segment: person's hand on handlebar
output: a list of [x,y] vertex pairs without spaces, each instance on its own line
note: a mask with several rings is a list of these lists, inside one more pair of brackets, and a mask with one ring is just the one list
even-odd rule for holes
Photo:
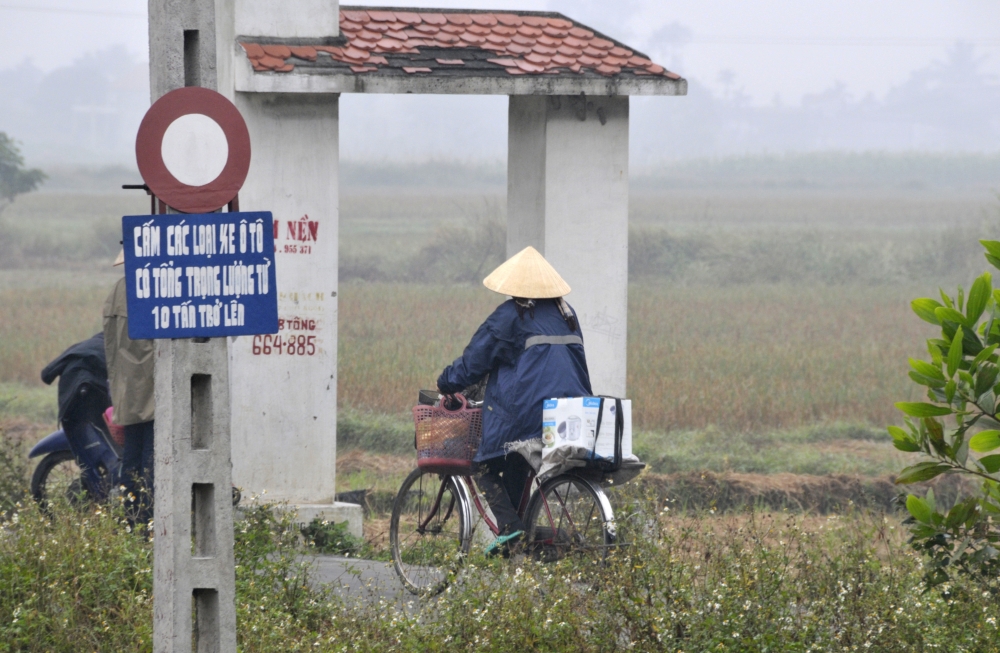
[[461,406],[461,402],[459,402],[454,393],[445,393],[438,387],[438,391],[441,396],[441,406],[449,410],[456,410]]

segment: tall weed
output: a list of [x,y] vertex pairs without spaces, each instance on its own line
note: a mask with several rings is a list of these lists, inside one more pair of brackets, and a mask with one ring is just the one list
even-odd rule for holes
[[0,514],[5,514],[15,509],[18,503],[26,497],[29,480],[29,462],[27,457],[28,443],[24,436],[25,430],[13,428],[11,424],[5,420],[0,422]]
[[[397,602],[379,598],[377,587],[348,596],[333,594],[312,582],[297,529],[287,512],[252,503],[236,526],[237,638],[241,651],[548,651],[841,651],[994,651],[1000,606],[960,580],[941,590],[921,591],[919,560],[905,548],[901,526],[890,518],[861,513],[823,518],[747,512],[719,518],[710,514],[678,514],[663,502],[635,495],[617,498],[619,542],[603,567],[582,564],[571,557],[547,565],[520,558],[510,562],[471,555],[455,583],[437,599]],[[151,544],[127,530],[119,512],[99,507],[76,513],[63,506],[50,521],[28,505],[4,521],[0,547],[0,615],[0,651],[151,650]]]

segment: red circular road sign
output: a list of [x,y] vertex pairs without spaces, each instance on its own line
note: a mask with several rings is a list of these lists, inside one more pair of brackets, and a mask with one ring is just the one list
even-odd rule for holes
[[[248,129],[238,109],[224,96],[209,89],[198,87],[183,87],[165,94],[150,107],[140,125],[136,141],[136,156],[140,174],[154,195],[174,209],[187,213],[208,213],[223,207],[235,197],[245,181],[249,168],[251,153]],[[186,158],[193,167],[192,171],[183,170],[176,161]],[[173,132],[166,143],[164,138],[168,131]],[[214,146],[216,151],[206,152],[205,148]],[[184,133],[184,127],[197,127]]]

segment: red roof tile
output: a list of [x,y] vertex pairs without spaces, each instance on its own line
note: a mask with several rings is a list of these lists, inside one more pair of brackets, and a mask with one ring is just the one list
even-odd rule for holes
[[254,43],[243,43],[241,44],[251,61],[258,60],[264,56],[263,48],[259,45]]
[[416,25],[423,22],[418,12],[403,12],[397,11],[395,14],[398,21],[410,25]]
[[496,16],[491,13],[479,13],[475,14],[470,14],[470,17],[474,23],[481,26],[490,27],[496,26],[498,23]]
[[269,56],[279,58],[283,60],[291,56],[291,51],[289,47],[282,45],[262,45],[263,51]]
[[317,52],[315,48],[310,46],[303,46],[301,47],[291,47],[290,50],[292,55],[300,59],[311,61],[315,61],[317,57]]
[[340,22],[343,45],[279,45],[255,42],[249,38],[241,44],[255,71],[289,72],[297,65],[324,68],[338,68],[355,73],[428,73],[481,75],[568,74],[611,76],[624,74],[655,75],[677,80],[681,77],[650,61],[646,56],[557,14],[534,12],[498,12],[473,10],[434,12],[415,10],[355,7],[341,7]]
[[365,23],[369,21],[369,18],[366,11],[353,11],[345,9],[341,9],[341,24],[343,24],[345,19],[357,23]]
[[563,44],[557,48],[557,52],[565,56],[574,58],[578,57],[583,54],[583,50],[571,46],[567,44]]
[[419,15],[423,22],[432,25],[442,25],[448,22],[444,14],[440,13],[421,13]]

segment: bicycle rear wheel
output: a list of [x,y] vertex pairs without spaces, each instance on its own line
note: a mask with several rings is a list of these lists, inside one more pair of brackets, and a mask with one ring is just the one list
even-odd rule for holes
[[427,596],[437,594],[448,585],[469,550],[471,540],[467,501],[455,477],[429,472],[417,467],[404,481],[395,499],[391,516],[389,536],[394,567],[404,586],[412,593]]
[[615,540],[614,515],[609,501],[601,488],[588,480],[569,474],[564,474],[546,481],[532,497],[526,512],[527,536],[525,540],[528,554],[544,562],[571,557],[593,564],[602,564]]

